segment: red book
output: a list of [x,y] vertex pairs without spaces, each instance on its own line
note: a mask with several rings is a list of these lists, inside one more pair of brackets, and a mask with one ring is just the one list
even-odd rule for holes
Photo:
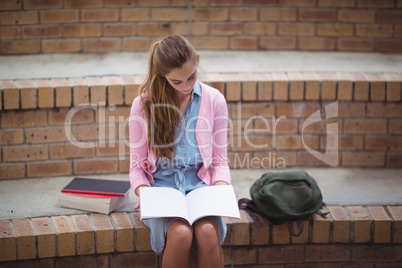
[[106,198],[111,198],[119,196],[126,196],[129,191],[130,187],[130,183],[128,181],[106,180],[99,179],[81,178],[74,178],[70,183],[61,190],[62,193],[74,194],[93,195],[100,195]]

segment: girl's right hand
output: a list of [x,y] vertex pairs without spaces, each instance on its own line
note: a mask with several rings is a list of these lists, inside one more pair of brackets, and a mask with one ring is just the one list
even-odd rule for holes
[[[150,186],[142,185],[138,187],[137,188],[135,192],[138,197],[140,196],[140,188],[143,187],[148,187]],[[138,210],[140,207],[140,201],[138,201],[138,203],[134,206],[134,210]]]

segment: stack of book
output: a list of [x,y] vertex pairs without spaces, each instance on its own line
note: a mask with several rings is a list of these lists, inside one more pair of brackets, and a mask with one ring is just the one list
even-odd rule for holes
[[62,189],[59,198],[59,205],[63,207],[76,209],[107,214],[125,206],[129,201],[130,182],[126,181],[109,180],[85,178],[74,178],[71,182]]

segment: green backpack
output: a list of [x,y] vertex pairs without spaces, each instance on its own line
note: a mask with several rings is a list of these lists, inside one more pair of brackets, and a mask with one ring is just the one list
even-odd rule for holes
[[[252,200],[243,198],[239,200],[239,208],[244,209],[252,216],[257,226],[261,225],[259,219],[255,217],[254,212],[266,217],[274,224],[288,223],[289,231],[293,236],[299,236],[303,229],[302,220],[316,213],[324,217],[327,213],[318,212],[323,204],[323,199],[321,191],[314,179],[305,172],[301,171],[294,171],[290,172],[281,172],[277,173],[271,172],[265,173],[250,187],[250,193]],[[293,229],[293,224],[291,224],[295,219],[298,223],[299,232],[296,234]]]

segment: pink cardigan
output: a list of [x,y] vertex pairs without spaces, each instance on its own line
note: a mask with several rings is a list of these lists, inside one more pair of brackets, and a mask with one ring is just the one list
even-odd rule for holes
[[[198,173],[199,178],[204,181],[207,185],[212,185],[217,181],[224,181],[230,184],[231,180],[230,172],[227,159],[227,138],[228,114],[226,101],[223,95],[216,89],[200,82],[202,90],[202,94],[200,108],[195,133],[203,164]],[[129,174],[131,186],[134,192],[141,185],[145,185],[149,186],[153,179],[152,173],[156,170],[156,162],[157,158],[153,151],[148,151],[148,121],[142,109],[142,105],[140,99],[140,95],[134,100],[131,108],[129,126],[130,144],[130,169]],[[142,97],[146,97],[145,93]]]

